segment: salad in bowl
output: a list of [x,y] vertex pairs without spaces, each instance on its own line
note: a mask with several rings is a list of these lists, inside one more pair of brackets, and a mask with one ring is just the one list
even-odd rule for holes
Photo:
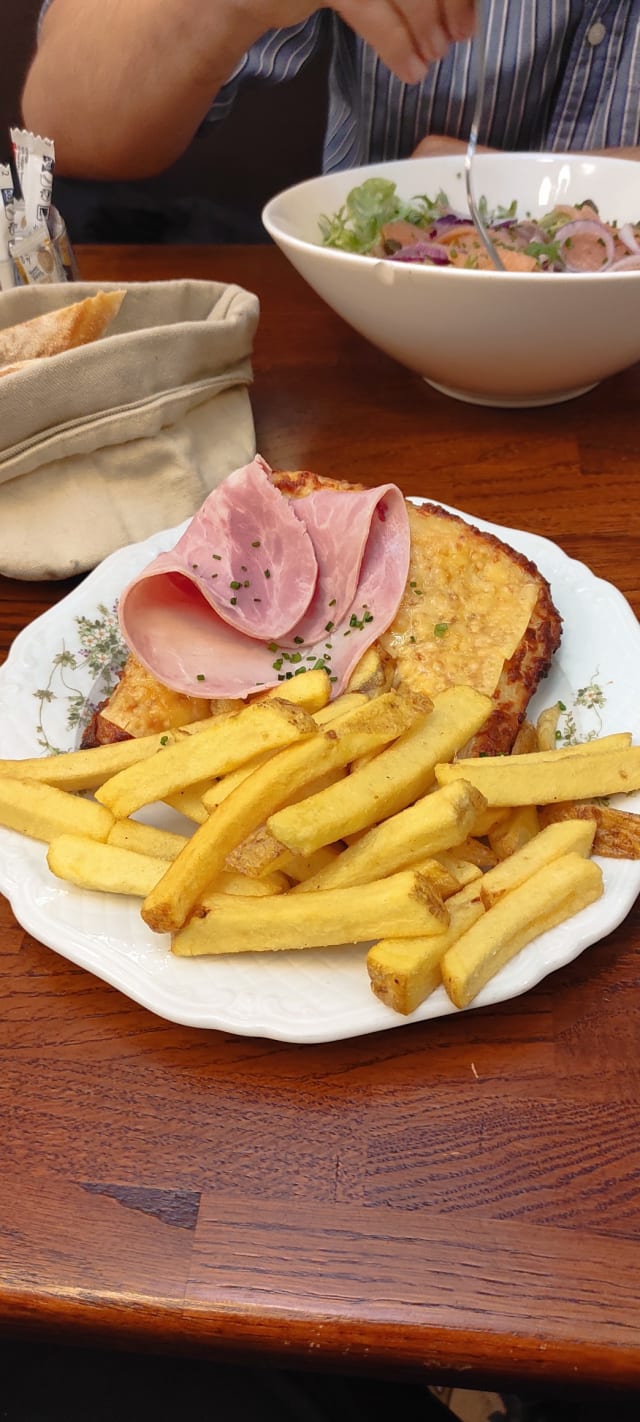
[[[399,195],[396,182],[380,177],[371,177],[350,190],[343,205],[330,217],[320,215],[319,226],[323,246],[374,257],[431,266],[492,270],[492,263],[469,215],[455,208],[442,189],[433,197],[419,194],[406,201]],[[640,268],[640,222],[608,222],[600,216],[596,202],[591,197],[575,204],[559,203],[542,215],[518,214],[516,200],[490,213],[486,197],[479,199],[480,216],[507,272],[602,272]]]

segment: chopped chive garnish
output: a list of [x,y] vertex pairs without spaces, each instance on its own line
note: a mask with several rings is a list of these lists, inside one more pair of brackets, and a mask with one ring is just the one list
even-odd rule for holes
[[271,577],[271,573],[269,569],[264,569],[264,574],[265,578],[269,579]]
[[260,540],[256,540],[252,542],[251,546],[254,548],[260,547]]
[[232,580],[229,585],[232,589],[236,590],[241,587],[240,581],[236,580]]
[[230,605],[234,606],[237,605],[237,597],[232,597],[230,600]]
[[334,624],[331,620],[325,626],[325,630],[326,632],[330,632],[333,630]]
[[204,681],[205,679],[205,674],[201,673],[197,674],[196,679],[199,681]]

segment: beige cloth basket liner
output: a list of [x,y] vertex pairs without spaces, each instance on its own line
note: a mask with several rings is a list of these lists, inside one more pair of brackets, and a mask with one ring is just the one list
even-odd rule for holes
[[[251,375],[251,349],[259,313],[258,297],[237,286],[214,282],[178,280],[125,285],[126,297],[115,320],[98,342],[52,357],[41,359],[0,380],[0,574],[23,579],[63,578],[88,570],[116,549],[178,523],[195,512],[211,490],[235,468],[247,462],[255,453],[255,435],[248,391]],[[0,330],[104,290],[120,289],[114,283],[82,283],[20,288],[0,294]]]

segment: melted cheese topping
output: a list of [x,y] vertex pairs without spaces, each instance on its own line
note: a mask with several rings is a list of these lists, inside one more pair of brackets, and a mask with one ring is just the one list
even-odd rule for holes
[[531,575],[487,537],[478,537],[464,524],[454,519],[422,516],[410,506],[411,560],[406,589],[395,619],[379,643],[396,660],[396,680],[430,697],[454,684],[466,684],[491,696],[495,690],[505,663],[515,652],[528,626],[539,590]]

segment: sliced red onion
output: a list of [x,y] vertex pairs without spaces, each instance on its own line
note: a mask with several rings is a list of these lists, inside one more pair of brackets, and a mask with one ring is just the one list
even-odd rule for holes
[[630,252],[640,256],[640,246],[638,243],[631,223],[627,223],[620,227],[618,234],[620,239]]
[[532,241],[544,243],[548,242],[548,237],[544,230],[534,220],[524,220],[517,223],[517,230],[516,235],[518,244],[527,245]]
[[[615,245],[614,240],[607,228],[599,220],[579,219],[567,223],[556,232],[555,239],[560,245],[564,245],[567,241],[581,235],[595,236],[603,245],[605,249],[605,260],[598,268],[592,269],[602,272],[607,270],[612,264],[615,258]],[[586,269],[573,265],[565,254],[564,258],[567,271],[578,272]]]
[[450,260],[448,250],[445,246],[429,241],[419,241],[409,246],[402,247],[390,257],[390,261],[419,262],[429,261],[437,265],[449,265]]
[[442,236],[446,233],[460,226],[468,227],[472,225],[472,218],[451,212],[436,219],[430,231],[430,235],[437,238]]
[[640,269],[640,247],[637,252],[619,259],[613,262],[608,269],[611,272],[629,270]]

